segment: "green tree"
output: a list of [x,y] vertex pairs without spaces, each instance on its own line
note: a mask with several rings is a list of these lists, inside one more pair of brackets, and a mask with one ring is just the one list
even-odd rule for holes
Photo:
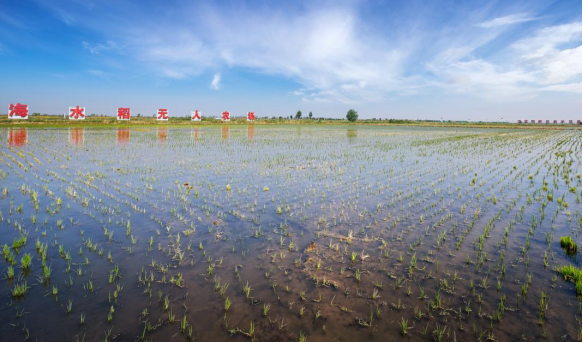
[[301,119],[302,115],[302,113],[299,109],[296,114],[296,119]]
[[350,109],[347,113],[346,117],[348,121],[353,122],[355,122],[358,118],[358,112],[353,109]]
[[312,119],[313,114],[312,113],[310,110],[308,117],[310,118],[308,119]]

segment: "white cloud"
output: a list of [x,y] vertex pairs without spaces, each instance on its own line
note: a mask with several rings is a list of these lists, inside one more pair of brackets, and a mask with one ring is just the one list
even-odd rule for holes
[[528,37],[524,38],[513,44],[495,61],[478,58],[473,55],[475,51],[489,41],[451,48],[437,55],[432,61],[427,64],[428,69],[446,83],[437,86],[457,93],[471,94],[494,101],[523,100],[530,99],[545,91],[567,92],[571,93],[580,91],[582,70],[581,65],[582,52],[581,43],[581,22],[548,27],[535,31]]
[[[371,22],[360,13],[359,2],[336,3],[332,6],[323,6],[307,2],[291,10],[261,6],[236,5],[225,7],[198,4],[183,6],[178,10],[169,5],[152,14],[131,3],[105,2],[94,7],[92,12],[105,11],[106,15],[89,15],[83,25],[115,40],[93,45],[83,41],[84,48],[94,55],[107,51],[125,52],[132,61],[137,61],[149,71],[169,79],[183,79],[226,68],[236,68],[295,81],[299,84],[298,89],[289,93],[307,102],[361,103],[382,101],[392,97],[434,93],[438,91],[464,94],[497,100],[528,99],[546,90],[572,92],[581,81],[581,22],[544,27],[542,23],[545,17],[536,17],[537,10],[496,17],[488,10],[471,11],[445,22],[433,22],[427,14],[419,14],[418,20],[410,19],[402,23],[393,15],[381,24]],[[536,31],[513,31],[519,24],[536,20],[542,28]],[[216,73],[210,85],[210,89],[220,89],[221,73]],[[148,25],[155,20],[159,25]]]
[[543,91],[547,91],[566,92],[580,94],[581,94],[582,90],[582,83],[580,82],[578,83],[562,84],[558,85],[554,85],[542,88],[540,89]]
[[108,42],[93,45],[83,40],[82,44],[84,48],[84,49],[88,50],[92,54],[98,54],[103,51],[107,51],[112,50],[118,51],[122,50],[120,48],[115,42],[111,41],[106,41]]
[[210,85],[211,89],[215,90],[219,90],[220,83],[221,79],[221,75],[220,73],[216,73],[213,78]]
[[478,26],[485,28],[491,28],[520,23],[536,20],[538,18],[533,17],[526,13],[518,13],[520,14],[515,14],[496,18],[491,20],[480,23]]
[[582,27],[581,21],[572,23],[548,27],[538,30],[533,36],[520,40],[512,45],[512,48],[516,50],[525,59],[534,59],[543,57],[555,51],[563,44],[577,42],[579,47],[581,45]]
[[537,71],[534,72],[539,75],[541,84],[555,84],[568,82],[577,78],[581,81],[582,67],[581,63],[582,57],[582,49],[581,46],[571,49],[567,49],[560,51],[554,51],[550,52],[545,56],[536,62]]

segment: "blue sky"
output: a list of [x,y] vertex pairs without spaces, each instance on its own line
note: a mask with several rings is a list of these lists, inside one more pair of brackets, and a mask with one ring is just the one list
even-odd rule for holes
[[253,110],[260,116],[282,116],[294,114],[298,109],[319,117],[343,117],[348,109],[355,108],[362,117],[481,120],[552,119],[580,119],[582,104],[582,48],[581,1],[222,1],[86,1],[82,0],[12,1],[0,0],[0,70],[3,80],[0,85],[0,107],[15,102],[28,103],[32,112],[63,113],[69,106],[84,105],[89,113],[115,114],[117,107],[132,107],[132,114],[152,115],[159,108],[168,108],[171,116],[187,115],[194,109],[216,116],[225,109],[238,116]]

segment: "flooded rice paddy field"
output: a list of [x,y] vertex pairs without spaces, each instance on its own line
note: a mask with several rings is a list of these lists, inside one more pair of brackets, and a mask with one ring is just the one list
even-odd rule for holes
[[31,129],[23,128],[1,129],[0,179],[1,183],[0,340],[5,341],[322,341],[581,341],[580,272],[578,288],[562,266],[581,268],[581,251],[567,253],[559,241],[564,235],[581,242],[581,131],[463,129],[441,128],[240,126],[204,127],[193,128]]

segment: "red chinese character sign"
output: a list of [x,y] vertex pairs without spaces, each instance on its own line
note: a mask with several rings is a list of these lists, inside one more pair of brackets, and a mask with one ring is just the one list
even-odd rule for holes
[[72,120],[84,120],[85,118],[85,107],[81,107],[78,106],[74,107],[69,107],[69,119]]
[[130,108],[118,108],[117,119],[118,120],[130,120]]
[[158,109],[157,118],[158,121],[168,121],[168,110],[166,109]]
[[247,121],[249,121],[254,122],[255,120],[255,116],[254,112],[248,112],[247,115]]
[[28,105],[24,104],[16,103],[18,104],[10,104],[9,107],[9,113],[8,115],[9,119],[28,119]]
[[194,121],[201,121],[201,117],[202,113],[200,111],[196,110],[191,112],[191,120]]
[[228,111],[224,111],[222,114],[222,118],[221,118],[223,122],[227,122],[230,121],[230,113]]

